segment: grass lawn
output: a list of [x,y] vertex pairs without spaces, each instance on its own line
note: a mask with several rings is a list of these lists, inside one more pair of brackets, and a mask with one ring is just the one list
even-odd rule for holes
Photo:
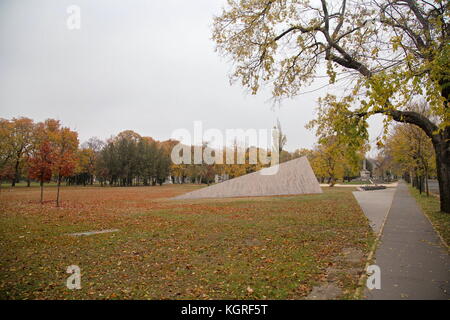
[[440,205],[439,198],[435,196],[431,195],[428,198],[425,193],[420,194],[418,190],[410,185],[409,187],[411,193],[419,204],[424,212],[430,219],[434,227],[440,234],[448,246],[450,243],[450,214],[447,214],[440,211]]
[[[9,189],[11,186],[11,182],[7,181],[9,182],[2,182],[2,184],[0,185],[2,189]],[[15,187],[21,188],[24,187],[28,187],[27,184],[27,182],[22,181],[17,183],[16,183]],[[57,183],[52,181],[53,182],[45,183],[44,187],[56,187],[57,185]],[[34,181],[30,183],[30,187],[39,187],[41,183],[37,182]]]
[[[339,256],[344,248],[356,248],[367,254],[373,241],[373,235],[364,216],[352,194],[353,188],[323,188],[324,194],[294,196],[173,201],[168,198],[199,188],[193,185],[166,185],[161,187],[102,188],[98,187],[62,187],[62,208],[55,208],[55,188],[48,188],[43,197],[47,200],[43,206],[39,202],[39,187],[3,189],[0,194],[0,299],[267,299],[300,299],[306,297],[314,286],[327,282],[327,268],[342,270],[335,282],[344,290],[341,298],[351,298],[360,275],[344,272],[349,266]],[[67,269],[68,265],[77,265],[82,269],[81,290],[66,289]],[[67,233],[109,229],[118,228],[119,232],[78,237],[68,236]],[[362,270],[364,265],[363,258],[356,267]]]

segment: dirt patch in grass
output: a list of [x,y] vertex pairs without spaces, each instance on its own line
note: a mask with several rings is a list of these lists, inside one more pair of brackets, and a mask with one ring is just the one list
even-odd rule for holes
[[[345,272],[349,266],[345,260],[335,259],[347,248],[354,248],[366,255],[374,238],[368,223],[351,193],[353,188],[325,188],[324,194],[314,195],[185,201],[174,201],[169,198],[199,187],[187,185],[170,185],[159,187],[106,188],[94,187],[66,187],[62,189],[63,207],[57,209],[51,201],[42,205],[36,202],[39,197],[39,188],[21,188],[0,193],[0,299],[262,299],[301,299],[307,297],[314,287],[326,283],[330,266],[343,271],[333,284],[340,289],[339,298],[350,297],[358,282],[358,274]],[[81,290],[68,290],[65,285],[68,275],[65,271],[69,265],[77,265],[82,269]],[[66,236],[70,233],[118,228],[119,232],[77,237]],[[47,190],[44,197],[48,200],[54,199],[54,190]],[[364,260],[350,267],[362,270]]]

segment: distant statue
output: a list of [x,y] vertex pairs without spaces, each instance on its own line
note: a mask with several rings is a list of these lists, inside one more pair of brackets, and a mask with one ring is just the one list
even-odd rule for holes
[[366,165],[366,160],[364,157],[363,162],[363,168],[360,172],[360,176],[361,180],[366,181],[368,181],[370,178],[370,171],[367,170]]

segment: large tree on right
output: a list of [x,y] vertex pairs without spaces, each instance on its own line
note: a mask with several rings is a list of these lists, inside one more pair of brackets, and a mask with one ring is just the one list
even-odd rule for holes
[[[363,144],[367,136],[367,118],[375,114],[386,115],[386,126],[392,121],[414,124],[423,130],[432,141],[436,155],[436,164],[440,190],[441,210],[450,214],[450,115],[448,103],[450,90],[450,2],[446,0],[229,0],[221,15],[214,18],[213,38],[220,53],[229,58],[234,64],[231,80],[238,80],[255,95],[262,85],[271,86],[275,100],[298,95],[303,87],[319,77],[328,76],[330,84],[345,80],[345,87],[339,95],[326,97],[322,100],[316,124],[320,136],[339,135],[346,138],[349,145]],[[429,116],[407,109],[407,103],[418,99],[427,100]]]

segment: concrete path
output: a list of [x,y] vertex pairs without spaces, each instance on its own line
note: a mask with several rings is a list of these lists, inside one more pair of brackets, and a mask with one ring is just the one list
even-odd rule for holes
[[365,214],[369,220],[370,225],[375,233],[378,234],[381,230],[382,225],[385,220],[391,206],[396,188],[389,188],[384,190],[364,191],[354,191],[353,193],[360,206]]
[[[374,185],[372,184],[340,184],[338,183],[333,186],[335,187],[346,187],[353,188],[366,186],[370,185]],[[387,188],[396,188],[398,183],[396,182],[391,182],[393,183],[379,184],[376,185],[380,186],[384,186]],[[329,187],[329,184],[322,183],[321,182],[320,187]]]
[[[381,241],[376,252],[374,264],[378,265],[381,270],[381,289],[374,289],[370,291],[366,288],[365,293],[366,298],[371,300],[386,299],[450,299],[450,258],[447,248],[443,244],[429,221],[424,215],[414,199],[409,193],[407,185],[401,181],[397,189],[381,235]],[[365,191],[370,194],[375,191]]]

